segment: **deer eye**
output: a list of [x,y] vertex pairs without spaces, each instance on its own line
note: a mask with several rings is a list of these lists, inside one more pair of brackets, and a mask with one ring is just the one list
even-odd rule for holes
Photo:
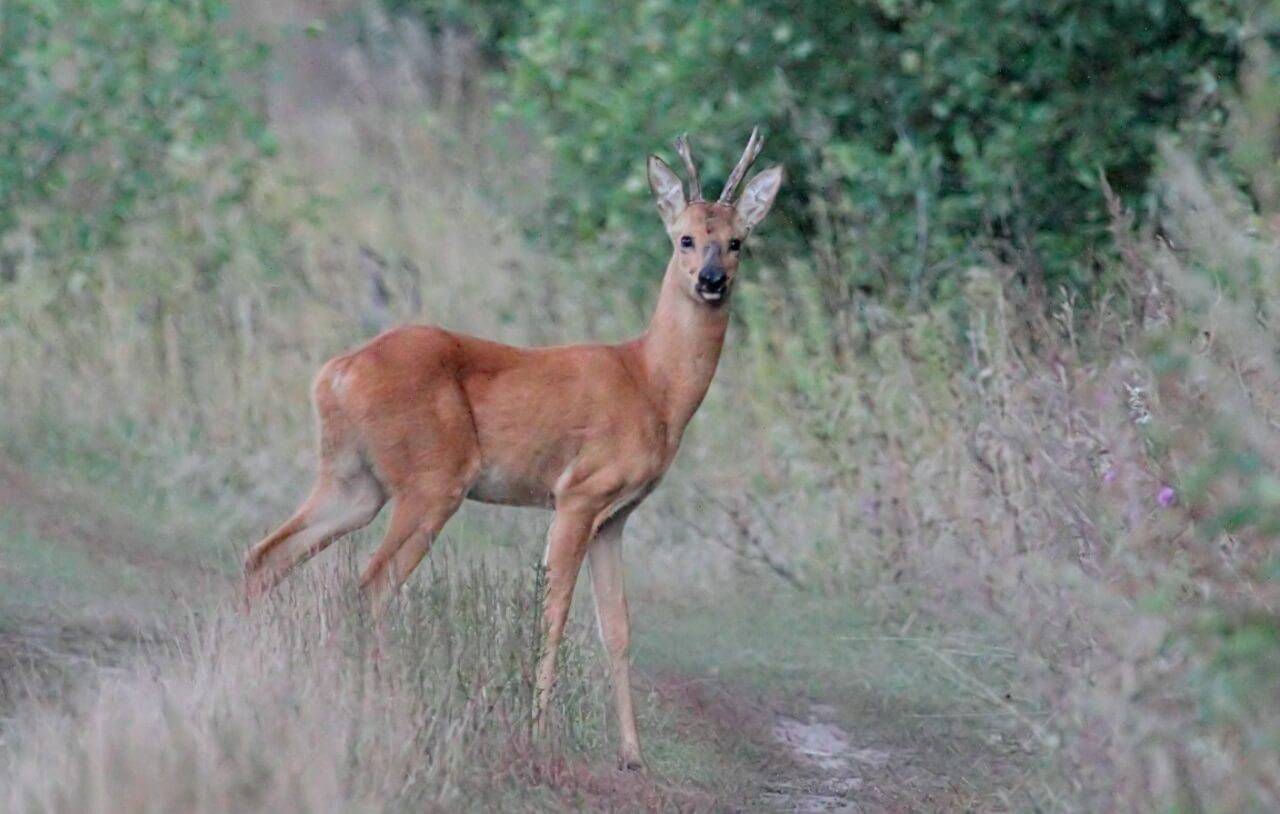
[[680,246],[686,249],[691,248],[695,245],[692,236],[686,235],[681,237],[680,242]]
[[736,252],[740,250],[741,246],[741,241],[735,238],[730,240],[728,245],[730,251]]

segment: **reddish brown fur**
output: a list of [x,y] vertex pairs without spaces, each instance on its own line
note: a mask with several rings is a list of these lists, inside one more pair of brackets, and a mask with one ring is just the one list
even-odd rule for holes
[[[621,566],[621,532],[629,511],[655,487],[675,456],[686,425],[703,399],[719,359],[729,318],[722,298],[711,302],[696,289],[697,277],[705,262],[718,262],[727,277],[726,298],[738,270],[738,252],[731,250],[766,213],[782,177],[771,169],[753,179],[739,208],[724,203],[688,202],[662,209],[674,247],[650,327],[641,338],[621,344],[588,344],[543,348],[516,348],[429,326],[396,328],[322,366],[312,390],[319,423],[320,471],[309,498],[281,528],[253,547],[246,559],[246,597],[254,599],[336,538],[369,522],[389,498],[394,504],[389,529],[359,579],[378,612],[426,554],[441,529],[464,499],[555,509],[547,545],[546,649],[538,673],[539,702],[544,704],[554,682],[555,658],[581,563],[590,554],[597,610],[615,685],[625,766],[641,765],[631,701],[628,663],[629,629]],[[664,163],[650,169],[670,201],[679,202]],[[692,248],[679,245],[685,234],[695,239]],[[759,179],[766,194],[752,192]]]

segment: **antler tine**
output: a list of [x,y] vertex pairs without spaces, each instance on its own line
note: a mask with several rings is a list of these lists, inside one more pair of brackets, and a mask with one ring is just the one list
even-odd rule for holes
[[698,172],[691,155],[687,134],[682,134],[676,138],[675,146],[683,162],[689,179],[689,193],[688,198],[689,202],[702,201],[703,196]]
[[753,129],[747,145],[741,158],[727,180],[718,200],[720,204],[730,204],[741,181],[761,151],[763,143],[758,126]]

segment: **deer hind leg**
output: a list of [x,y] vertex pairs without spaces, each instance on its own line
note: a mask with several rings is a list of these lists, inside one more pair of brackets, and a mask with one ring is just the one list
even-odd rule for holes
[[277,530],[253,547],[245,559],[245,595],[247,603],[256,600],[284,579],[291,570],[323,550],[336,539],[367,524],[374,518],[385,502],[380,485],[372,475],[362,468],[341,474],[326,466],[308,497],[292,517]]
[[333,392],[332,380],[341,359],[332,361],[323,368],[313,384],[312,395],[318,418],[319,474],[311,492],[292,517],[273,533],[252,547],[245,558],[245,601],[250,603],[276,585],[295,567],[324,549],[334,540],[371,522],[386,502],[386,493],[364,457],[361,440]]
[[360,577],[360,589],[368,597],[376,619],[381,619],[390,600],[408,578],[427,553],[445,524],[461,505],[462,497],[455,488],[415,488],[396,495],[392,518],[385,537],[364,568]]
[[371,601],[376,618],[381,616],[390,597],[400,588],[427,553],[445,523],[457,511],[480,471],[479,446],[469,406],[460,387],[452,383],[434,387],[429,398],[414,403],[414,411],[401,417],[416,430],[410,436],[397,432],[391,422],[376,431],[388,433],[385,438],[375,438],[371,447],[381,451],[374,455],[374,466],[383,475],[395,504],[389,529],[359,578],[361,589]]

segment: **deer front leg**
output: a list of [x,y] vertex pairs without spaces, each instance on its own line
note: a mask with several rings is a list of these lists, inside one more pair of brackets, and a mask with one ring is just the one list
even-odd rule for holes
[[593,518],[592,513],[558,509],[549,531],[545,562],[547,582],[543,616],[544,636],[544,647],[536,675],[535,719],[537,734],[544,734],[546,729],[546,710],[555,681],[556,658],[569,612],[577,579],[590,537]]
[[629,770],[644,769],[635,720],[630,682],[629,646],[630,642],[629,613],[625,594],[621,544],[625,517],[611,520],[600,530],[588,550],[589,563],[600,634],[608,659],[615,698],[615,708],[621,740],[620,767]]

